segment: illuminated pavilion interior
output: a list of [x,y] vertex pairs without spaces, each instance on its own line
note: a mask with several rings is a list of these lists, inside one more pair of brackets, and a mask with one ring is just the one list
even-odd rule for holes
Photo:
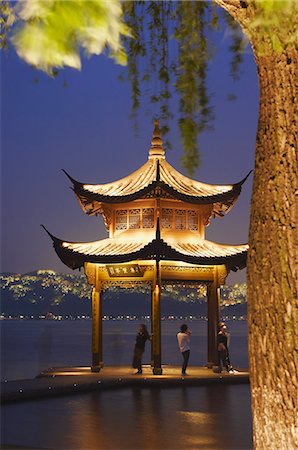
[[152,142],[147,162],[134,172],[126,177],[117,181],[105,184],[87,184],[76,181],[65,172],[72,183],[74,192],[82,209],[87,215],[102,215],[109,237],[93,242],[77,243],[61,240],[48,232],[53,241],[54,248],[62,262],[72,269],[83,267],[89,283],[93,286],[92,299],[92,371],[98,371],[104,366],[102,347],[102,291],[112,285],[128,287],[142,283],[149,285],[151,289],[152,370],[154,374],[162,374],[161,343],[161,288],[163,283],[187,283],[206,286],[208,306],[208,368],[218,364],[218,358],[216,341],[219,318],[219,287],[223,284],[230,270],[236,271],[245,267],[248,245],[224,245],[205,240],[205,228],[213,217],[222,217],[229,212],[239,196],[243,184],[249,174],[239,183],[227,185],[210,185],[193,180],[176,171],[166,160],[158,122],[155,123]]

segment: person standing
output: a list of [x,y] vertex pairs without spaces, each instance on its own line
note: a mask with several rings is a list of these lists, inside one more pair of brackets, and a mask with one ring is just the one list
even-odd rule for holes
[[229,348],[228,350],[230,336],[227,330],[227,326],[224,322],[220,322],[222,323],[219,323],[219,331],[217,337],[218,351],[219,361],[220,367],[225,366],[226,370],[230,373],[236,373],[230,363]]
[[182,375],[186,375],[186,371],[188,364],[190,353],[190,338],[191,332],[188,328],[186,324],[182,324],[180,328],[180,332],[178,332],[177,337],[179,348],[183,358],[182,373]]
[[145,349],[145,345],[146,341],[151,339],[146,326],[145,324],[141,324],[137,335],[134,349],[133,364],[133,368],[137,368],[138,369],[136,373],[134,374],[142,374],[142,357]]

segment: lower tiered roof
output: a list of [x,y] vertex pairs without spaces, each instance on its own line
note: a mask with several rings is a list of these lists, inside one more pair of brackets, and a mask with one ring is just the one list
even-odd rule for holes
[[129,238],[121,239],[121,235],[118,237],[105,239],[93,242],[77,243],[64,241],[54,236],[46,230],[52,239],[55,250],[62,262],[72,269],[83,267],[85,262],[108,264],[123,263],[138,260],[159,260],[180,261],[192,264],[201,265],[219,265],[224,264],[231,270],[236,271],[245,267],[248,247],[248,244],[238,245],[225,245],[198,238],[180,241],[171,239],[165,236],[162,239],[159,232],[157,232],[155,238],[144,236],[140,239]]

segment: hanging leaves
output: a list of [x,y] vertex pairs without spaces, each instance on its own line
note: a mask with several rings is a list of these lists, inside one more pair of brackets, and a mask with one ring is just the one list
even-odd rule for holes
[[81,57],[80,52],[82,48],[87,55],[99,54],[108,48],[112,57],[120,64],[126,64],[126,55],[120,40],[121,35],[128,35],[128,29],[121,20],[122,11],[118,0],[90,0],[86,1],[82,0],[71,1],[63,0],[23,0],[18,3],[15,10],[18,16],[18,25],[13,34],[12,41],[19,56],[35,67],[42,70],[51,75],[59,68],[67,66],[77,69],[81,69]]
[[239,71],[240,66],[243,61],[243,55],[244,51],[248,44],[248,40],[246,36],[242,32],[240,26],[229,13],[223,12],[223,16],[226,23],[229,35],[231,39],[231,44],[229,48],[232,56],[230,63],[230,73],[233,79],[235,80],[239,79],[240,74]]
[[210,53],[205,32],[206,24],[206,11],[209,5],[205,2],[178,2],[176,9],[176,14],[177,18],[174,36],[179,43],[179,49],[177,73],[176,89],[180,97],[180,115],[179,124],[184,152],[182,159],[182,163],[191,176],[199,165],[198,135],[206,129],[212,115],[206,83],[207,67],[210,57]]
[[[191,176],[199,165],[199,135],[209,128],[212,122],[212,108],[206,82],[209,61],[213,52],[209,32],[218,29],[220,23],[213,1],[146,1],[92,0],[21,0],[12,5],[8,2],[1,1],[2,45],[5,45],[7,32],[16,21],[12,36],[12,40],[20,57],[35,67],[55,76],[59,68],[66,66],[81,69],[81,49],[88,55],[99,54],[108,49],[110,55],[120,64],[127,65],[126,76],[131,85],[132,115],[135,125],[142,95],[147,95],[161,123],[161,130],[166,139],[165,146],[170,149],[171,145],[167,136],[173,116],[171,101],[175,92],[179,99],[179,115],[178,120],[183,150],[182,163]],[[232,76],[237,77],[243,46],[243,42],[233,21],[226,19],[232,31],[232,53],[231,70]],[[270,11],[272,0],[266,0],[265,11]],[[259,26],[257,19],[251,26]],[[290,4],[293,0],[284,0]]]
[[[164,136],[169,132],[169,123],[173,116],[170,105],[170,101],[174,93],[178,93],[179,101],[179,126],[182,144],[184,149],[182,164],[191,175],[199,165],[198,135],[209,127],[212,117],[212,109],[210,103],[210,96],[207,91],[206,79],[209,59],[212,53],[212,49],[207,40],[207,28],[218,28],[218,22],[214,7],[210,2],[200,1],[185,1],[181,2],[167,1],[163,2],[153,1],[136,1],[123,3],[125,23],[134,31],[134,40],[125,39],[125,43],[128,59],[128,75],[132,88],[132,107],[134,115],[139,106],[141,93],[140,85],[145,86],[145,94],[149,92],[149,98],[153,107],[159,106],[157,115],[161,122],[161,130]],[[167,139],[165,146],[170,149],[170,143]],[[142,30],[142,37],[140,41],[140,30]]]
[[136,117],[136,113],[140,105],[140,93],[141,95],[140,86],[139,63],[139,58],[146,55],[146,48],[143,40],[142,27],[142,23],[144,19],[143,15],[144,11],[142,2],[126,1],[123,5],[124,18],[128,27],[131,31],[131,39],[126,35],[123,39],[127,54],[129,55],[127,62],[127,77],[131,84],[132,116],[135,122],[135,128],[137,128]]
[[0,36],[0,48],[3,49],[7,49],[8,47],[7,37],[8,33],[10,30],[16,19],[16,15],[15,15],[13,7],[10,2],[1,0],[0,3],[0,23],[1,27]]

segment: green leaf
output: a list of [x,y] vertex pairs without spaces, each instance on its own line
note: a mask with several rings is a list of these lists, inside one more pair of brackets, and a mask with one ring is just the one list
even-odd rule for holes
[[121,36],[130,36],[129,28],[122,21],[122,9],[118,0],[90,0],[86,1],[82,0],[71,1],[63,0],[23,0],[17,3],[16,10],[20,19],[18,26],[13,32],[12,41],[16,48],[18,55],[31,65],[53,76],[53,69],[67,66],[77,69],[81,69],[81,59],[80,50],[84,50],[86,55],[102,54],[108,48],[111,56],[118,63],[124,66],[127,62],[126,54],[121,41]]

